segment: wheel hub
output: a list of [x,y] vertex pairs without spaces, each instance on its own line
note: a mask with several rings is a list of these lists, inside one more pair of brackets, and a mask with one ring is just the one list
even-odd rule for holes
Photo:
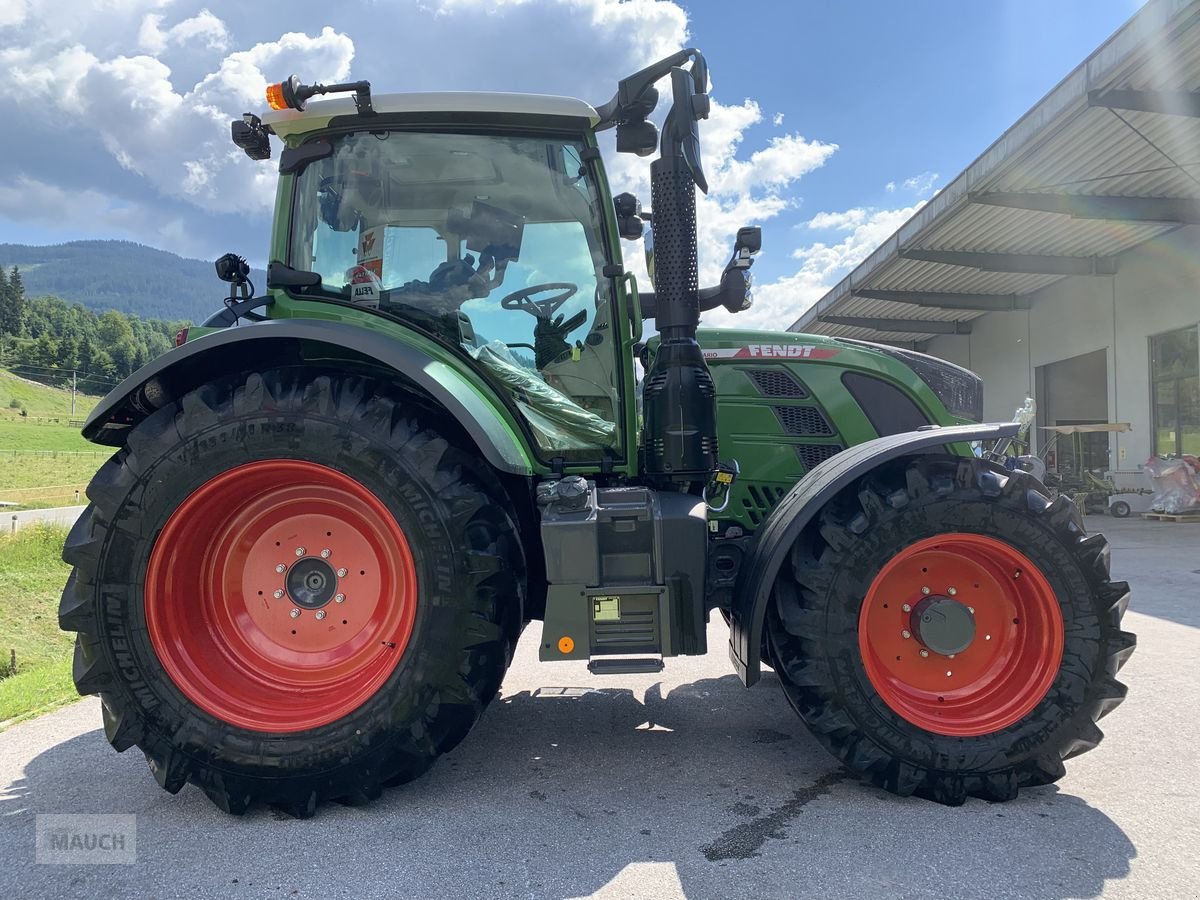
[[934,733],[964,737],[990,734],[1021,720],[1043,699],[1054,680],[1063,654],[1064,627],[1057,597],[1045,574],[1016,547],[998,538],[972,533],[952,532],[918,540],[900,550],[883,565],[866,592],[859,617],[858,642],[864,673],[883,704],[911,724]]
[[341,471],[304,460],[276,459],[245,463],[208,479],[182,500],[159,534],[147,566],[144,586],[147,627],[152,644],[169,678],[184,695],[205,712],[231,725],[267,733],[293,733],[330,724],[357,709],[380,689],[399,663],[414,627],[418,589],[415,565],[404,531],[390,509],[370,490]]
[[970,646],[975,636],[976,627],[973,611],[965,605],[947,596],[930,595],[924,598],[913,608],[911,615],[911,632],[930,651],[946,656],[954,655],[962,652]]
[[311,556],[302,558],[292,565],[286,574],[285,588],[289,597],[296,606],[308,610],[316,610],[331,602],[337,592],[338,578],[332,566],[323,559]]

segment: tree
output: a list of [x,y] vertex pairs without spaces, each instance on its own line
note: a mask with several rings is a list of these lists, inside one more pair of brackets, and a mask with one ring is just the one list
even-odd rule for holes
[[8,336],[18,336],[21,332],[24,302],[23,286],[18,267],[12,266],[11,277],[6,277],[0,269],[0,334]]
[[18,268],[15,264],[10,270],[8,290],[8,302],[5,309],[6,318],[5,327],[9,334],[18,335],[22,333],[24,316],[25,298],[22,278]]

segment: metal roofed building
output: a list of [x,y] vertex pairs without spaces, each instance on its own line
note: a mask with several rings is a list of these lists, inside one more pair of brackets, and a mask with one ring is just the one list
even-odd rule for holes
[[1040,426],[1129,421],[1130,432],[1092,435],[1082,451],[1088,467],[1112,469],[1119,481],[1142,486],[1141,466],[1152,453],[1200,453],[1200,139],[1200,0],[1152,0],[874,252],[793,324],[790,330],[889,343],[915,348],[976,370],[985,380],[985,419],[1008,420],[1027,395],[1038,399]]

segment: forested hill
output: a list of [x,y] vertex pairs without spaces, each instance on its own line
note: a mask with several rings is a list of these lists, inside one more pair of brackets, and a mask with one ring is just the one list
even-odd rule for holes
[[[9,271],[14,264],[20,269],[26,297],[53,295],[72,303],[79,303],[96,312],[112,309],[146,319],[202,321],[219,308],[229,286],[217,279],[211,262],[191,259],[131,242],[102,240],[98,241],[79,241],[47,246],[0,244],[0,267]],[[265,290],[265,273],[255,270],[251,277],[260,292]]]

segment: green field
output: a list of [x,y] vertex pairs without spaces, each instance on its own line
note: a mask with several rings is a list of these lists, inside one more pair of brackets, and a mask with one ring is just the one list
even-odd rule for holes
[[93,451],[98,449],[95,445],[84,440],[78,427],[73,427],[65,423],[61,424],[41,424],[7,417],[0,420],[0,452],[17,450],[56,451]]
[[59,557],[66,532],[61,526],[34,525],[11,535],[0,536],[0,603],[4,611],[0,618],[0,671],[6,671],[12,651],[16,651],[17,673],[0,678],[0,723],[44,711],[77,697],[70,677],[72,637],[58,630],[57,605],[70,568]]
[[75,416],[72,420],[70,392],[34,383],[0,369],[0,501],[5,509],[62,506],[77,503],[76,491],[81,491],[109,452],[84,440],[76,423],[85,418],[97,401],[96,397],[79,394],[76,398]]
[[0,417],[9,418],[20,417],[20,409],[11,406],[14,400],[24,406],[28,417],[62,418],[64,425],[69,418],[84,419],[98,401],[98,397],[80,393],[76,395],[75,414],[71,416],[71,391],[41,385],[0,369]]
[[[40,712],[76,697],[70,677],[72,638],[58,630],[56,605],[70,569],[59,558],[66,533],[62,527],[34,525],[0,539],[0,722]],[[82,489],[109,453],[83,440],[77,426],[71,425],[71,392],[34,384],[0,369],[0,501],[26,507],[71,505],[76,502],[74,491]],[[74,419],[83,419],[97,401],[95,397],[77,395]],[[16,674],[7,674],[12,651],[16,651]],[[12,405],[14,399],[27,414]]]

